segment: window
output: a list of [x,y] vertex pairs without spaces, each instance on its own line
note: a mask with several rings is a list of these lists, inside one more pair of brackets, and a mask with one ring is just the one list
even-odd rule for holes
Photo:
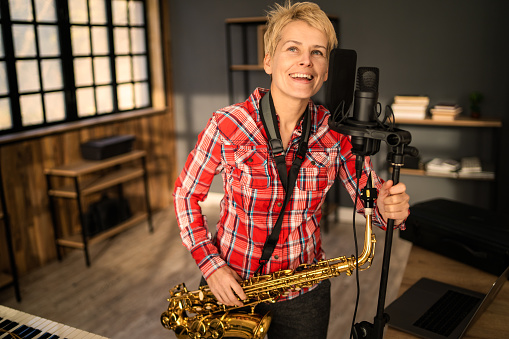
[[137,109],[151,107],[151,98],[145,0],[7,0],[0,3],[0,133],[16,132],[66,122]]

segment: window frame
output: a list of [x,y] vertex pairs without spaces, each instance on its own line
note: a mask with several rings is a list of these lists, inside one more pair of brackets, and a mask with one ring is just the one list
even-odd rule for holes
[[[97,110],[97,102],[94,115],[79,117],[76,99],[76,90],[80,87],[75,84],[74,63],[75,57],[72,52],[71,25],[68,5],[68,0],[55,0],[55,6],[57,10],[57,22],[60,53],[58,57],[61,61],[63,88],[66,114],[65,119],[53,122],[48,121],[44,112],[46,104],[42,103],[44,122],[40,124],[23,126],[20,104],[20,98],[15,61],[20,59],[15,56],[12,28],[16,20],[11,20],[10,12],[5,16],[5,12],[9,10],[9,1],[1,1],[0,8],[2,15],[1,21],[4,50],[3,59],[6,65],[6,72],[9,89],[8,94],[1,97],[9,97],[11,110],[12,128],[0,130],[0,142],[61,131],[76,127],[93,125],[121,119],[128,119],[142,115],[164,112],[165,103],[159,98],[154,99],[154,92],[164,87],[164,80],[159,77],[155,80],[156,84],[154,87],[153,70],[157,67],[162,68],[160,55],[162,55],[162,48],[150,46],[155,42],[160,41],[162,31],[159,25],[159,17],[147,21],[150,14],[158,13],[161,4],[156,0],[136,0],[142,2],[144,7],[144,24],[136,27],[144,27],[144,40],[146,67],[146,80],[140,81],[148,85],[148,103],[147,107],[118,110],[117,89],[118,83],[114,66],[116,56],[113,38],[113,26],[111,9],[113,0],[105,0],[107,20],[108,45],[109,51],[107,55],[112,66],[110,73],[114,109],[110,112],[99,114]],[[45,23],[39,23],[35,15],[35,8],[32,6],[33,18],[32,24],[35,30]],[[40,66],[41,56],[38,51],[35,57],[29,60],[37,60],[40,76],[42,71]],[[38,92],[43,100],[43,96],[47,91],[42,86],[43,80],[41,76],[39,80],[41,86]],[[130,49],[131,67],[135,55]],[[132,87],[139,82],[131,77]],[[90,28],[94,25],[89,21],[87,26]],[[97,84],[93,83],[91,87],[95,90]],[[95,57],[91,49],[90,58]],[[155,49],[156,58],[152,55]],[[35,5],[35,0],[31,0],[32,4]],[[38,44],[37,37],[34,44]],[[87,6],[90,0],[86,0]],[[127,27],[131,27],[128,23]]]

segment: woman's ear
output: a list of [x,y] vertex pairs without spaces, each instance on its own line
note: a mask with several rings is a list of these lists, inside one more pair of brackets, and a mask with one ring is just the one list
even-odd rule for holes
[[265,55],[263,64],[265,72],[269,75],[273,74],[272,73],[271,60],[271,58],[269,54],[270,53],[266,53]]

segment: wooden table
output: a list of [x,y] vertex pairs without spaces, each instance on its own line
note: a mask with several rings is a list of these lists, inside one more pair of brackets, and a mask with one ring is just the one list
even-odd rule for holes
[[[400,288],[399,295],[400,295],[421,278],[426,277],[465,288],[483,293],[487,293],[497,277],[493,275],[457,261],[414,245],[413,245],[409,257]],[[504,339],[509,338],[509,282],[506,282],[496,298],[475,323],[470,328],[463,338],[469,338]],[[386,326],[385,338],[391,339],[408,338],[416,338],[416,337],[388,326]]]

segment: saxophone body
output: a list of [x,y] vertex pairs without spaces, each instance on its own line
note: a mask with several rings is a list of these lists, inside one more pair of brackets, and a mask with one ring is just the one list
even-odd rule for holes
[[188,291],[184,283],[178,285],[171,289],[168,308],[161,316],[161,322],[164,327],[175,332],[177,338],[182,339],[215,338],[247,338],[263,339],[267,333],[271,320],[270,312],[262,316],[254,312],[255,306],[262,302],[274,303],[282,296],[292,291],[297,291],[303,288],[310,287],[326,279],[339,276],[342,272],[350,276],[355,269],[364,270],[370,267],[374,254],[376,240],[372,230],[372,208],[365,208],[366,222],[363,251],[358,258],[344,256],[320,261],[315,264],[303,264],[292,270],[282,270],[266,275],[255,276],[240,283],[248,299],[243,300],[244,307],[220,305],[208,286],[201,286],[197,291]]

